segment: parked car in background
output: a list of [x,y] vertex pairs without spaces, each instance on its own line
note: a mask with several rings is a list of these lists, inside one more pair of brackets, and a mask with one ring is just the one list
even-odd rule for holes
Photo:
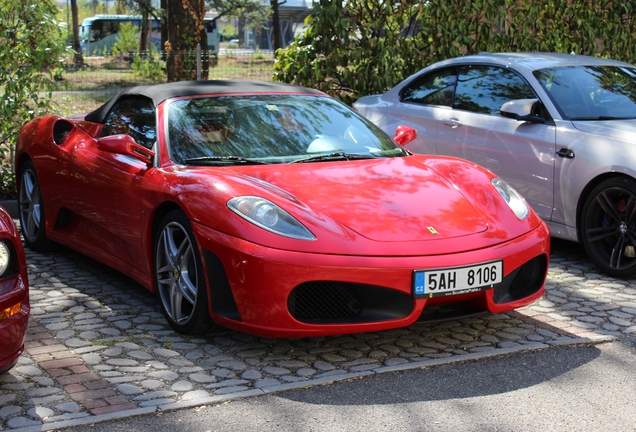
[[[243,81],[199,81],[136,87],[123,91],[93,113],[67,118],[48,114],[23,126],[15,155],[24,242],[33,250],[46,250],[54,240],[86,254],[126,274],[159,295],[161,307],[170,325],[182,333],[200,333],[210,328],[211,320],[228,328],[270,337],[300,337],[384,330],[414,324],[430,307],[453,304],[459,313],[501,312],[528,304],[543,295],[549,255],[549,229],[508,184],[489,171],[457,158],[412,155],[362,116],[319,91],[284,84]],[[414,130],[403,127],[395,139],[401,142],[414,138]]]
[[24,342],[27,330],[30,309],[28,279],[24,252],[19,233],[12,219],[4,208],[0,207],[0,373],[5,372],[15,364],[24,350]]
[[417,129],[419,138],[407,144],[406,148],[417,153],[457,156],[480,164],[503,178],[524,196],[534,209],[548,224],[553,236],[582,243],[600,270],[614,277],[630,278],[636,276],[636,69],[633,65],[616,61],[577,55],[538,53],[490,54],[486,53],[441,61],[426,68],[402,82],[385,94],[363,97],[354,105],[357,110],[389,133],[394,133],[397,125],[408,125]]

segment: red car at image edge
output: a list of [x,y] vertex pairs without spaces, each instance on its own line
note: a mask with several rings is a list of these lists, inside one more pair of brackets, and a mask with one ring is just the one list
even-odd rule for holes
[[393,139],[347,106],[321,92],[292,85],[251,81],[200,81],[141,86],[124,90],[95,111],[67,118],[49,114],[25,124],[20,133],[15,158],[21,225],[26,245],[36,251],[46,251],[59,242],[123,272],[158,295],[162,311],[172,327],[182,333],[203,333],[218,325],[267,337],[307,337],[393,329],[443,317],[507,311],[532,303],[543,294],[549,259],[549,229],[514,189],[490,171],[458,158],[414,155],[401,146],[416,137],[414,128],[402,127]]
[[24,252],[19,233],[12,219],[4,208],[0,207],[0,373],[7,371],[15,364],[24,350],[24,342],[27,330],[30,309],[28,279]]

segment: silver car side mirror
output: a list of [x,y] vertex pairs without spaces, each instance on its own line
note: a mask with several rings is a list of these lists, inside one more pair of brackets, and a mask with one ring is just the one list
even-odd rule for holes
[[546,123],[544,118],[532,113],[536,112],[535,108],[539,101],[538,99],[518,99],[520,100],[515,100],[504,103],[500,109],[501,116],[518,120],[536,123]]

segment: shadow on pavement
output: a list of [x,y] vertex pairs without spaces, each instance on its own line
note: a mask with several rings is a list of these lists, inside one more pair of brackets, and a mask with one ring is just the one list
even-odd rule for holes
[[281,398],[318,405],[369,405],[407,403],[417,401],[439,401],[452,399],[471,398],[505,393],[531,387],[551,380],[597,359],[602,352],[594,346],[571,346],[491,357],[491,358],[437,366],[401,373],[380,374],[331,385],[313,388],[310,399],[304,390],[294,390],[277,394]]

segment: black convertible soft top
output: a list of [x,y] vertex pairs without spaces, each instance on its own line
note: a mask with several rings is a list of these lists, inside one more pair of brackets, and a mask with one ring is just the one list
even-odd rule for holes
[[256,81],[228,80],[211,80],[207,81],[186,81],[152,85],[147,85],[132,87],[122,91],[98,108],[85,116],[85,121],[104,123],[109,112],[119,99],[132,95],[149,97],[156,106],[168,99],[176,97],[213,94],[248,93],[305,93],[323,95],[325,94],[317,90],[288,84],[280,83]]

